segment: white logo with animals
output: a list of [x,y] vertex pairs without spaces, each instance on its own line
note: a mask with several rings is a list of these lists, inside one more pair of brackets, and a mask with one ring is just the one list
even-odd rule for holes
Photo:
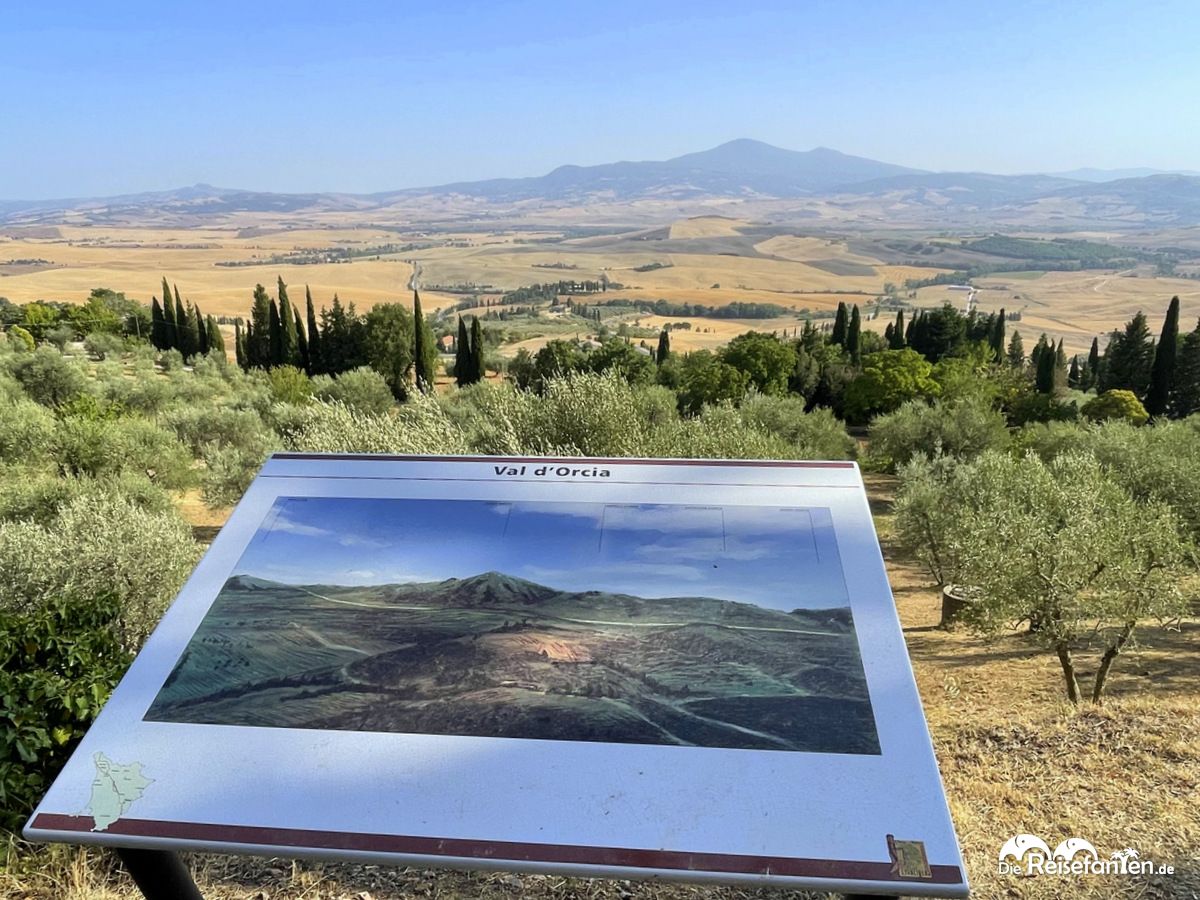
[[1142,859],[1138,851],[1128,847],[1113,852],[1104,858],[1092,843],[1082,837],[1069,837],[1062,841],[1051,851],[1049,844],[1036,835],[1023,833],[1009,838],[1001,847],[998,860],[999,874],[1028,875],[1041,875],[1115,874],[1124,875],[1151,874],[1173,874],[1173,866],[1155,864],[1152,860]]

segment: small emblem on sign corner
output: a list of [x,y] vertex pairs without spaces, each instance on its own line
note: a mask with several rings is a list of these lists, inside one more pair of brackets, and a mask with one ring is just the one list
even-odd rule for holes
[[901,878],[916,878],[927,879],[933,877],[928,861],[924,845],[922,841],[906,841],[896,840],[892,833],[886,836],[889,855],[892,863],[891,870],[892,874]]

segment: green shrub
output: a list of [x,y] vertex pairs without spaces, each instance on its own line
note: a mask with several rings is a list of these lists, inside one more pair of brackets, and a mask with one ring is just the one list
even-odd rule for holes
[[29,352],[35,349],[36,343],[31,333],[27,330],[19,326],[12,326],[8,332],[8,343],[12,346],[21,351]]
[[98,380],[97,389],[101,397],[130,411],[150,416],[160,414],[169,407],[176,398],[171,382],[154,371],[146,372],[142,371],[131,378],[122,375]]
[[67,344],[76,339],[76,331],[71,325],[63,324],[45,330],[42,336],[45,341],[55,347],[61,352],[65,350]]
[[86,378],[79,365],[65,358],[56,350],[48,346],[40,346],[33,353],[18,357],[11,365],[11,372],[31,399],[45,406],[52,407],[60,405],[82,394],[86,388]]
[[1140,400],[1131,391],[1115,389],[1105,392],[1085,403],[1081,410],[1081,414],[1091,421],[1119,420],[1134,425],[1142,425],[1148,421],[1149,416]]
[[272,444],[272,435],[258,414],[252,411],[221,407],[205,407],[179,406],[167,412],[163,418],[163,424],[175,434],[177,438],[189,448],[193,456],[199,458],[205,445],[214,444],[220,447],[235,447],[258,448]]
[[781,437],[760,430],[745,423],[737,410],[729,406],[705,406],[697,416],[687,417],[652,433],[640,455],[652,457],[717,459],[794,459],[795,448]]
[[537,454],[595,456],[626,456],[647,454],[650,424],[636,414],[635,389],[617,373],[610,372],[602,374],[579,373],[549,380],[540,399],[530,395],[524,395],[522,404],[514,406],[516,433],[523,452]]
[[919,456],[950,456],[962,459],[970,459],[989,449],[1002,450],[1008,446],[1009,438],[1005,417],[991,407],[985,398],[964,398],[953,401],[928,404],[920,401],[910,401],[891,413],[877,417],[871,424],[866,464],[877,470],[892,472],[905,463]]
[[269,370],[268,379],[272,396],[276,402],[298,405],[306,403],[313,397],[313,387],[311,381],[304,372],[293,366],[280,366]]
[[1008,419],[1010,424],[1017,427],[1032,423],[1059,422],[1071,422],[1078,418],[1079,410],[1075,403],[1059,399],[1049,394],[1028,391],[1015,396],[1008,407]]
[[634,399],[638,414],[652,429],[669,425],[678,420],[677,397],[673,390],[659,385],[644,386],[635,392]]
[[120,603],[114,596],[104,595],[80,600],[55,597],[36,608],[19,611],[0,607],[0,831],[16,831],[57,775],[131,661],[132,654],[122,646],[115,626],[120,614]]
[[232,506],[238,502],[271,452],[267,445],[221,445],[214,443],[203,446],[201,453],[205,466],[201,479],[202,498],[206,505],[213,508]]
[[124,499],[146,511],[164,513],[172,508],[170,497],[141,473],[125,472],[102,478],[60,476],[42,472],[6,472],[0,468],[0,521],[23,521],[46,525],[56,518],[61,508],[80,496],[96,496]]
[[286,436],[287,443],[295,450],[317,452],[360,452],[449,454],[469,451],[463,435],[435,399],[416,392],[401,408],[397,416],[357,413],[340,403],[314,403],[301,409],[302,418],[294,431]]
[[184,368],[185,362],[182,353],[178,350],[173,348],[162,352],[160,359],[164,370],[168,373],[174,373],[181,372]]
[[1083,452],[1093,455],[1105,469],[1109,478],[1123,487],[1136,499],[1143,502],[1157,501],[1172,506],[1194,542],[1200,543],[1200,427],[1200,416],[1189,420],[1157,423],[1152,427],[1140,427],[1119,419],[1075,426],[1056,423],[1039,426],[1028,426],[1017,433],[1016,444],[1019,449],[1032,451],[1047,462],[1071,452]]
[[28,400],[20,399],[10,403],[0,403],[0,461],[26,463],[47,457],[50,443],[56,428],[56,418],[43,407]]
[[100,477],[130,471],[142,474],[155,484],[165,488],[186,488],[195,482],[191,456],[171,433],[147,420],[136,418],[126,418],[110,421],[74,416],[61,419],[56,429],[53,441],[54,457],[63,475]]
[[956,541],[960,508],[970,509],[974,496],[970,481],[970,467],[951,457],[935,457],[917,456],[899,467],[900,488],[893,507],[892,533],[897,545],[918,560],[940,586],[960,584],[964,565],[963,549]]
[[109,332],[92,332],[85,337],[84,342],[85,351],[100,361],[119,356],[125,348],[125,344],[121,337]]
[[857,423],[865,423],[875,416],[898,409],[902,404],[911,400],[934,398],[940,393],[940,387],[932,377],[932,366],[918,353],[910,349],[883,351],[871,354],[865,358],[862,372],[851,381],[845,392],[845,407],[848,420]]
[[1045,423],[1030,423],[1013,433],[1013,450],[1022,456],[1030,450],[1045,462],[1064,452],[1083,449],[1090,445],[1092,426],[1075,422],[1050,421]]
[[759,395],[751,398],[741,406],[740,417],[744,423],[760,431],[777,436],[790,445],[792,459],[851,459],[855,452],[855,442],[846,431],[844,424],[834,416],[830,410],[821,408],[806,413],[804,399],[797,397],[776,398]]
[[53,520],[44,525],[31,522],[0,522],[0,611],[32,612],[61,595],[88,600],[112,594],[120,605],[114,625],[124,648],[134,650],[140,645],[197,561],[198,549],[190,530],[174,511],[158,512],[147,510],[123,496],[79,495],[63,506]]
[[327,402],[338,402],[357,412],[380,415],[389,411],[395,404],[395,399],[385,379],[372,368],[364,366],[343,373],[334,378],[327,375],[318,375],[312,379],[313,395],[316,399]]

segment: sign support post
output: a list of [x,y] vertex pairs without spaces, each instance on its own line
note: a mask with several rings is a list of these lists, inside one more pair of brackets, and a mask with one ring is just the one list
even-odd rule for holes
[[204,900],[188,869],[178,854],[172,851],[128,848],[116,848],[117,855],[146,900]]

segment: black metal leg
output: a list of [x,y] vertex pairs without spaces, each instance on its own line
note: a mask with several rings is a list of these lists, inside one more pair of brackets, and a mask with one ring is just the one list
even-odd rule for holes
[[177,854],[171,851],[124,848],[117,848],[116,853],[146,900],[204,900],[188,869]]

